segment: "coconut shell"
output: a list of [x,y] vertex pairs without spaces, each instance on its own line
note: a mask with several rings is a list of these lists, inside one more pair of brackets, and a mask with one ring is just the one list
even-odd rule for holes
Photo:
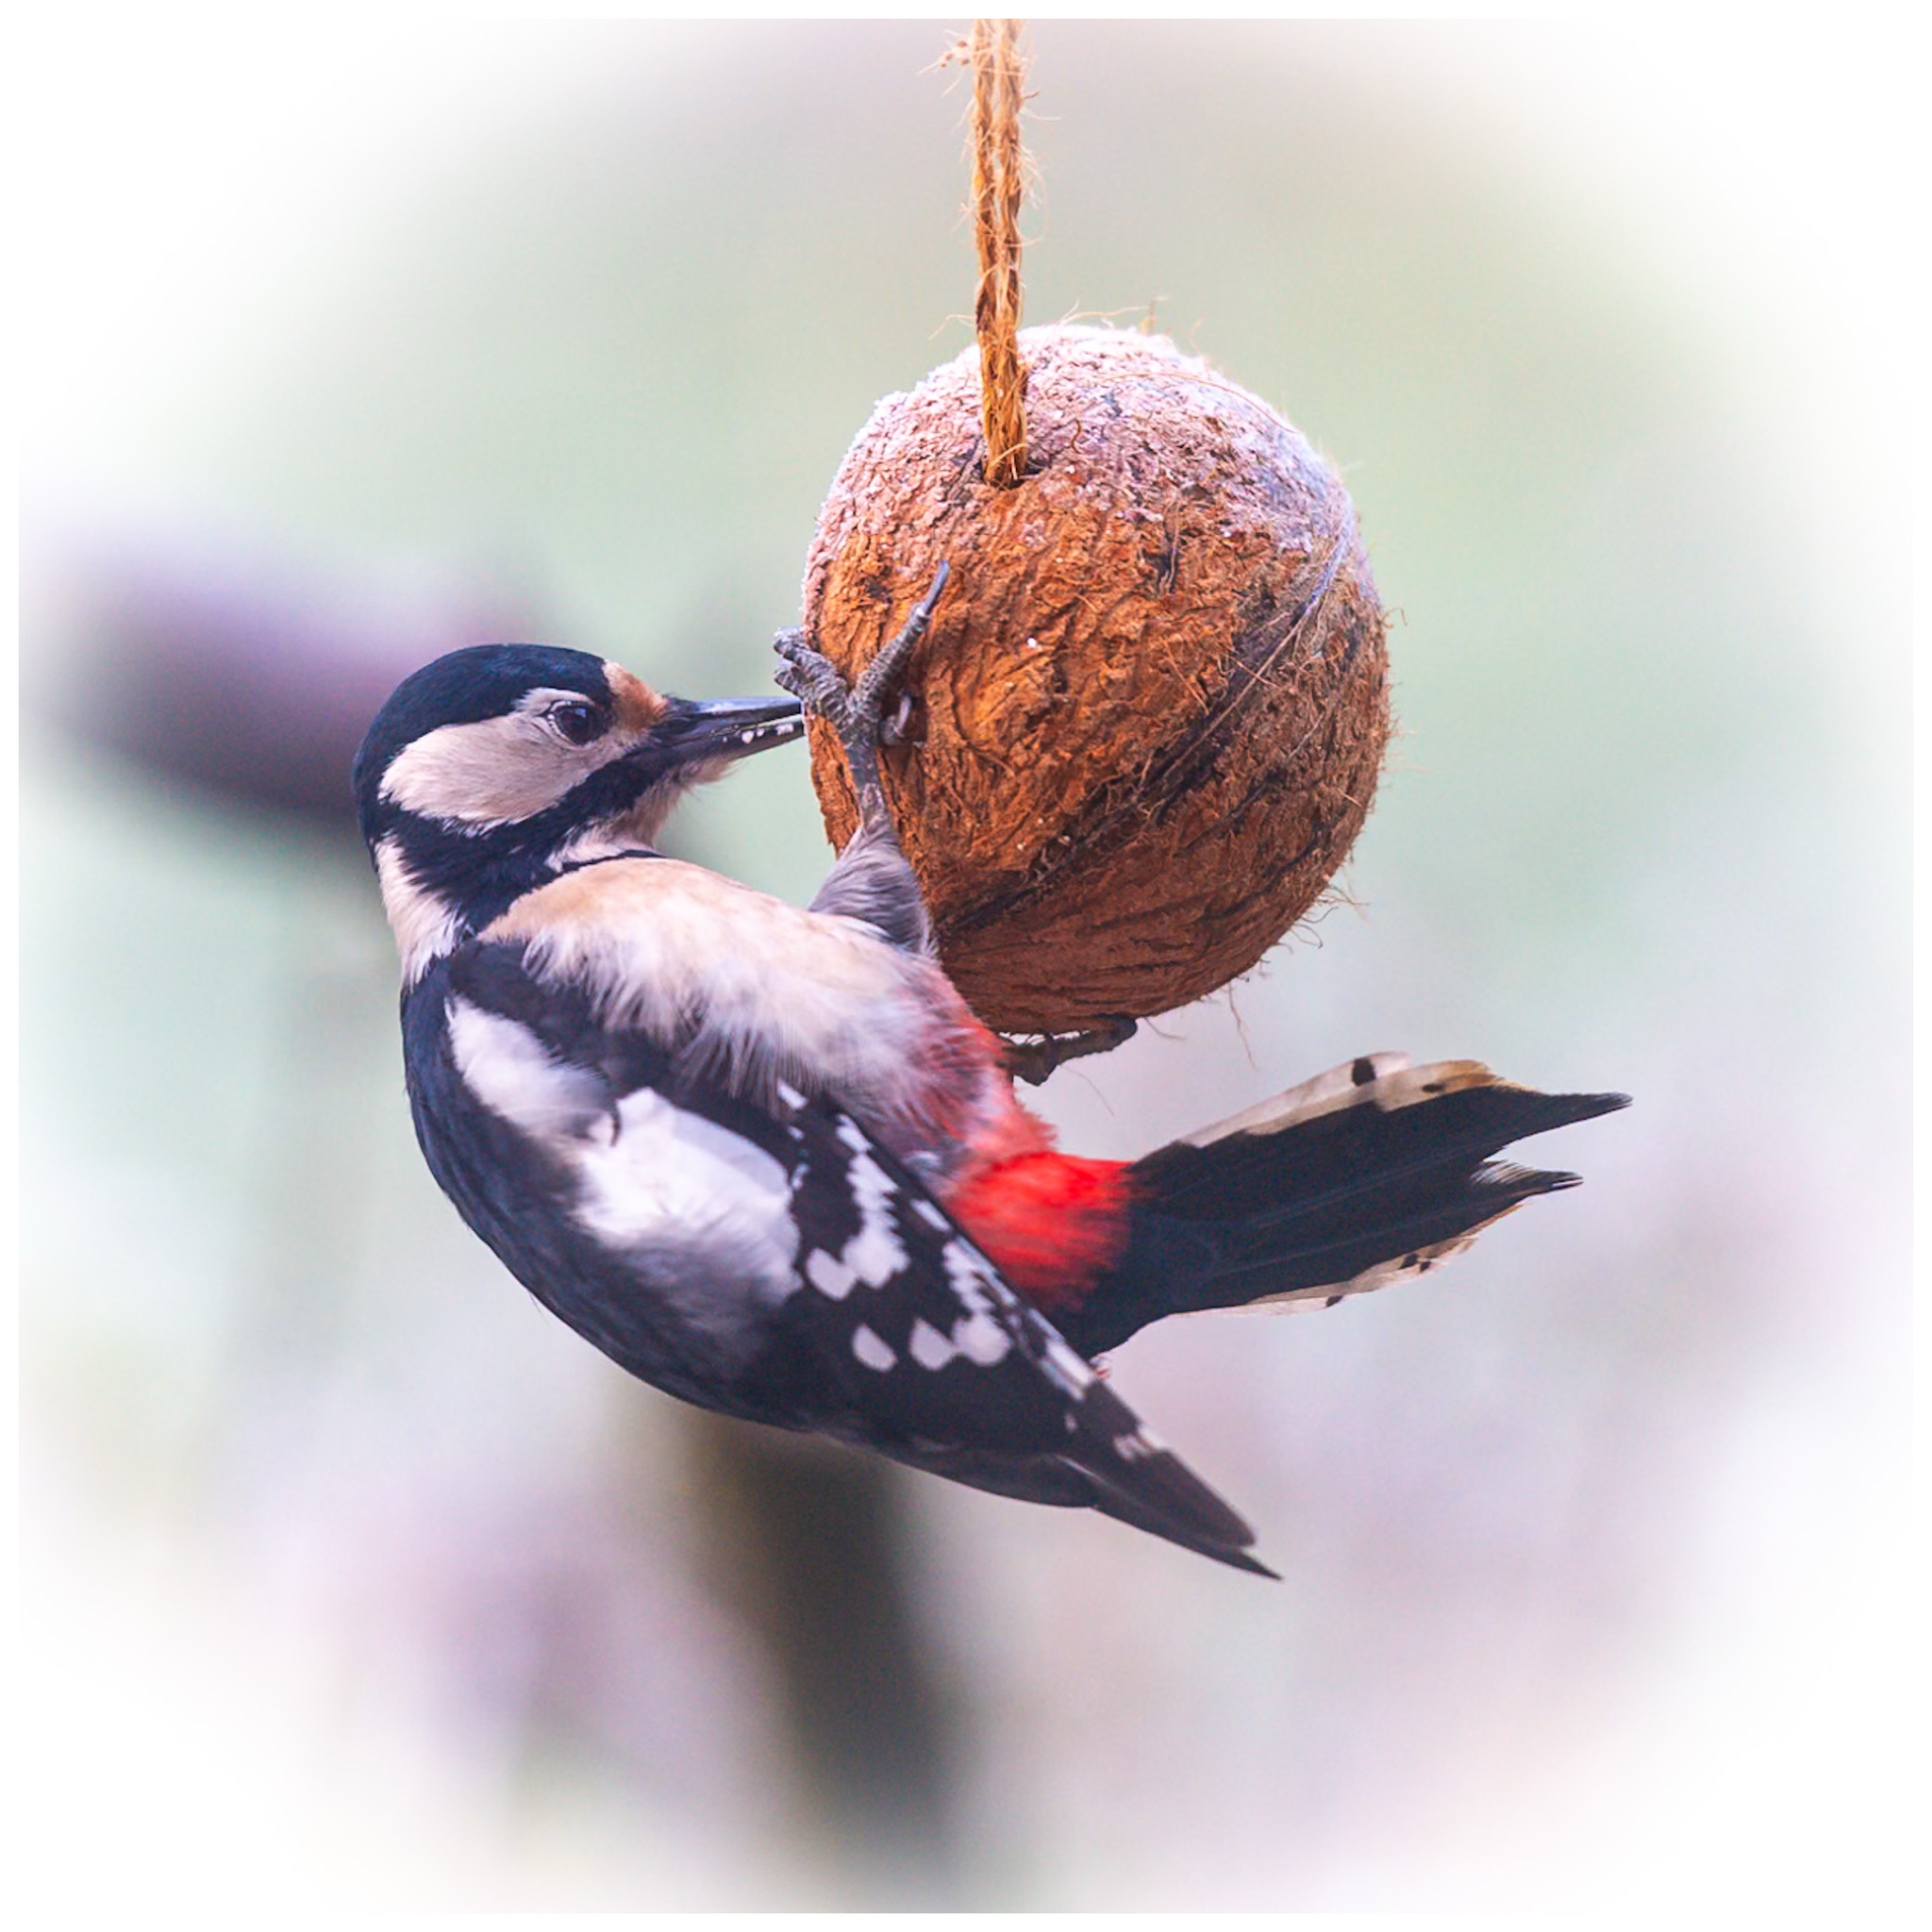
[[[1390,729],[1385,624],[1346,491],[1300,433],[1271,407],[1161,337],[1065,325],[1023,331],[1029,474],[1004,491],[985,484],[976,348],[878,405],[841,466],[820,516],[804,579],[807,634],[849,678],[896,632],[943,560],[953,575],[907,678],[913,704],[904,741],[882,758],[888,802],[932,914],[943,965],[982,1020],[1007,1033],[1063,1032],[1170,1010],[1246,973],[1316,902],[1349,851],[1373,801]],[[841,847],[857,824],[856,796],[834,733],[812,722],[812,774],[829,838]]]

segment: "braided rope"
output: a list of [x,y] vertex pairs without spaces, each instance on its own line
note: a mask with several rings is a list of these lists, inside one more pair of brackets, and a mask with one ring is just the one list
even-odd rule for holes
[[973,202],[979,269],[974,318],[981,355],[982,418],[987,448],[985,481],[994,488],[1010,488],[1024,478],[1027,452],[1023,401],[1026,375],[1016,346],[1022,301],[1019,214],[1024,188],[1025,159],[1019,128],[1025,62],[1019,46],[1020,22],[974,20],[968,46],[974,79],[971,125],[974,161]]

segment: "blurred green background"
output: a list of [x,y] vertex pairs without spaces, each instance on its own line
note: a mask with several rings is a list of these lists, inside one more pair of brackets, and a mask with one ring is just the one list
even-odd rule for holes
[[[783,1655],[719,1542],[707,1439],[541,1314],[457,1223],[415,1155],[399,1084],[392,956],[364,859],[342,824],[158,774],[134,725],[102,724],[164,581],[275,655],[267,609],[315,635],[281,667],[293,688],[365,617],[373,676],[392,677],[498,613],[699,697],[765,690],[824,486],[873,403],[962,346],[972,290],[959,77],[941,24],[475,24],[209,41],[51,53],[50,182],[25,489],[24,985],[25,1543],[47,1848],[75,1893],[495,1909],[788,1908],[911,1902],[991,1909],[1290,1909],[1593,1904],[1872,1882],[1897,1815],[1841,1767],[1882,1743],[1887,1553],[1907,1410],[1907,586],[1874,312],[1797,246],[1805,208],[1698,169],[1692,100],[1657,87],[1608,111],[1631,48],[1532,27],[1039,24],[1026,314],[1157,322],[1283,408],[1345,472],[1389,606],[1401,739],[1340,904],[1243,984],[1054,1079],[1041,1101],[1074,1152],[1130,1155],[1366,1049],[1476,1057],[1536,1085],[1631,1090],[1638,1107],[1550,1145],[1589,1185],[1500,1225],[1442,1278],[1315,1315],[1157,1328],[1119,1353],[1117,1386],[1254,1520],[1285,1584],[1264,1588],[1107,1524],[907,1479],[900,1572],[945,1740],[929,1832],[916,1843],[818,1802]],[[758,760],[687,812],[675,849],[800,900],[828,862],[802,755]],[[210,744],[252,727],[214,680],[195,705]]]

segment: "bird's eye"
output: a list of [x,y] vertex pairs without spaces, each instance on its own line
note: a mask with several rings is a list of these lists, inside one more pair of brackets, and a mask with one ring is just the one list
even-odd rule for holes
[[600,735],[603,724],[597,709],[589,703],[565,703],[554,707],[546,715],[563,738],[573,745],[583,746]]

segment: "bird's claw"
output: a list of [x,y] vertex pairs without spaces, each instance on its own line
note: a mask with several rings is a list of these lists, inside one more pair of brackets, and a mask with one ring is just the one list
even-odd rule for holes
[[[896,688],[912,653],[923,639],[950,575],[950,566],[941,561],[929,587],[898,633],[877,652],[852,690],[853,723],[868,726],[876,736],[881,730],[886,699]],[[903,708],[899,724],[909,712],[909,704]]]
[[1033,1040],[1006,1040],[1002,1059],[1008,1074],[1031,1085],[1041,1085],[1060,1066],[1073,1060],[1114,1050],[1135,1035],[1139,1022],[1131,1016],[1115,1016],[1098,1022],[1091,1027],[1069,1034],[1044,1034]]
[[846,681],[828,658],[810,645],[803,629],[791,629],[779,632],[774,641],[774,649],[782,661],[773,676],[779,687],[799,699],[809,714],[822,717],[841,731],[850,696]]
[[913,708],[912,694],[908,691],[902,691],[891,713],[881,718],[878,728],[878,741],[883,745],[891,746],[905,741]]
[[808,711],[831,724],[840,738],[856,784],[861,792],[878,788],[876,747],[902,741],[912,708],[911,693],[901,691],[889,714],[887,706],[914,649],[923,638],[950,575],[949,566],[941,562],[926,592],[897,634],[878,652],[855,683],[849,681],[827,658],[809,643],[803,629],[782,630],[774,640],[774,649],[782,661],[774,681],[803,702]]

